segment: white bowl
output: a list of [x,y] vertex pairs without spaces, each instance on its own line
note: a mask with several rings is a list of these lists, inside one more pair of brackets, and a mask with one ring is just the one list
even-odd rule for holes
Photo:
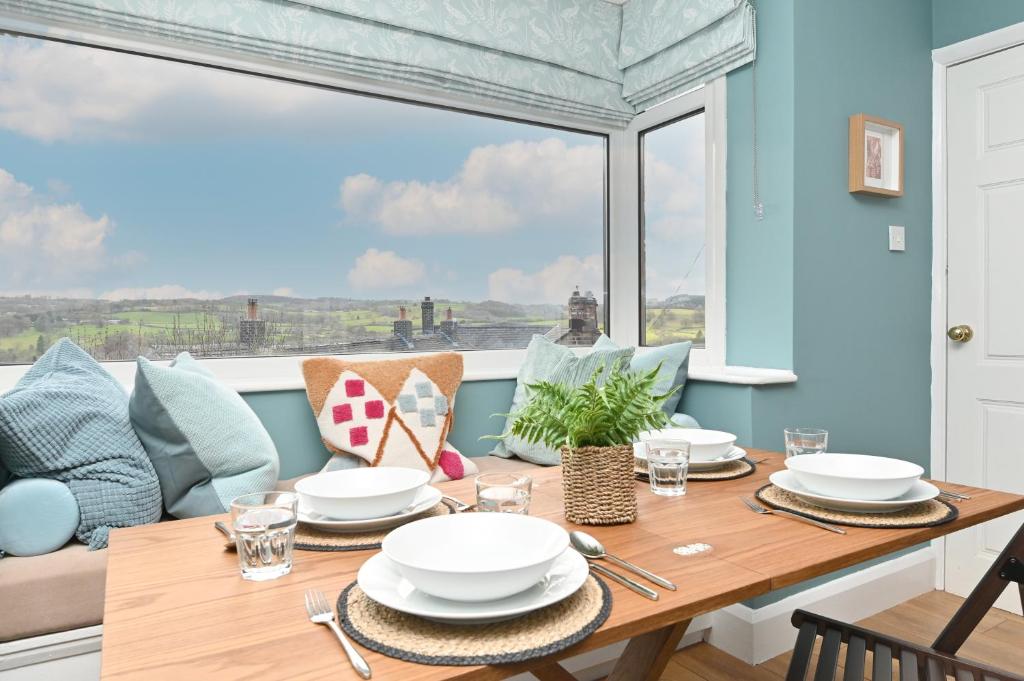
[[785,464],[795,475],[798,482],[811,492],[831,497],[869,501],[894,499],[905,494],[923,474],[923,468],[917,464],[897,459],[869,455],[824,453],[795,456],[786,459]]
[[[698,462],[706,462],[726,456],[732,449],[736,440],[736,436],[727,432],[694,428],[669,428],[659,430],[647,431],[640,434],[641,443],[651,440],[665,440],[669,441],[680,440],[690,442],[690,460]],[[638,449],[634,447],[635,454]]]
[[483,512],[435,516],[410,523],[388,533],[382,544],[382,551],[397,567],[402,576],[420,590],[430,595],[455,601],[478,602],[501,599],[528,589],[544,577],[558,557],[569,547],[569,536],[564,529],[549,521],[525,515]]
[[430,474],[421,470],[397,467],[365,467],[322,473],[302,479],[295,484],[295,490],[299,495],[302,506],[320,515],[337,520],[359,520],[379,518],[395,514],[409,506],[422,488],[429,482]]

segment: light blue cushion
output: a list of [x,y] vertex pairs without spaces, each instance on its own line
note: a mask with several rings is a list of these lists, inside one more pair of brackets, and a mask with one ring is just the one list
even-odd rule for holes
[[66,483],[79,504],[80,518],[76,536],[93,550],[106,546],[109,529],[157,522],[161,515],[160,487],[154,470],[131,425],[128,415],[128,396],[123,387],[90,356],[65,337],[48,350],[9,392],[0,397],[0,455],[6,468],[19,478],[50,478]]
[[0,551],[16,556],[33,556],[53,552],[65,545],[74,535],[80,519],[79,506],[68,486],[56,480],[34,478],[14,480],[0,490]]
[[684,428],[693,428],[697,429],[701,428],[699,422],[691,416],[681,413],[677,413],[670,416],[670,421],[673,426]]
[[[645,349],[643,353],[634,354],[629,367],[636,372],[648,372],[661,364],[655,389],[658,394],[665,394],[675,387],[680,386],[678,390],[663,403],[662,408],[665,413],[670,416],[675,413],[682,398],[683,388],[687,378],[689,354],[692,346],[690,341],[683,342]],[[602,334],[593,346],[597,350],[612,350],[618,347],[611,339]]]
[[244,494],[274,489],[278,479],[279,461],[275,445],[259,419],[238,393],[224,385],[187,353],[181,353],[170,366],[160,366],[140,357],[137,363],[135,388],[130,401],[131,420],[157,473],[167,511],[177,518],[187,518],[222,513],[229,510],[231,499]]
[[[633,355],[634,348],[596,350],[578,357],[569,347],[559,345],[541,335],[535,335],[528,346],[527,355],[518,372],[516,389],[513,396],[513,402],[503,432],[508,432],[514,420],[514,416],[528,401],[527,385],[543,381],[548,381],[573,386],[581,385],[590,379],[596,369],[603,366],[606,375],[616,361],[629,362]],[[558,465],[561,460],[560,452],[539,443],[528,443],[520,438],[510,436],[499,442],[492,454],[506,458],[516,456],[529,462],[544,465]]]

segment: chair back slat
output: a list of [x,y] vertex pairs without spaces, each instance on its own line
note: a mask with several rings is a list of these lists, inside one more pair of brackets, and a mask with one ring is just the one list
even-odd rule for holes
[[891,681],[892,677],[893,664],[892,651],[890,646],[885,643],[877,640],[873,648],[873,654],[872,677],[873,681]]
[[928,681],[946,681],[946,675],[942,663],[938,660],[936,658],[928,657],[926,661],[926,677]]
[[923,681],[919,673],[919,662],[917,654],[913,650],[903,649],[900,653],[899,675],[900,681]]
[[866,642],[863,637],[856,635],[851,635],[847,643],[847,649],[844,667],[844,672],[843,681],[863,681],[864,675],[866,648]]
[[817,627],[815,623],[807,621],[800,625],[798,636],[785,681],[804,681],[808,669],[817,635]]
[[978,677],[973,670],[966,669],[961,667],[957,667],[955,674],[956,681],[978,681]]
[[840,648],[842,641],[842,633],[839,629],[831,628],[827,628],[824,635],[822,644],[819,653],[817,669],[814,677],[814,681],[834,681],[838,664]]

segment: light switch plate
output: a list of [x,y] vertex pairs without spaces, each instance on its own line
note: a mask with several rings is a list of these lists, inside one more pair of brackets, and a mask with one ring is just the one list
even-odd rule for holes
[[906,250],[905,233],[905,226],[889,225],[889,250],[902,252]]

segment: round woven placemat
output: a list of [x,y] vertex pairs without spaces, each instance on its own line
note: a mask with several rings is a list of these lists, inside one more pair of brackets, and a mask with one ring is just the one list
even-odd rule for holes
[[[742,478],[752,474],[756,471],[756,465],[746,459],[740,459],[728,463],[719,468],[708,471],[688,471],[687,480],[699,482],[704,481],[721,481]],[[635,463],[634,472],[637,479],[647,482],[649,478],[646,461],[637,459]]]
[[611,593],[603,582],[591,574],[578,592],[560,602],[514,619],[494,623],[462,625],[439,623],[390,609],[373,601],[353,582],[339,596],[337,607],[344,631],[364,647],[393,658],[422,664],[459,666],[514,663],[545,656],[564,649],[586,638],[602,625],[609,615],[612,603]]
[[[299,521],[296,531],[294,549],[313,551],[334,552],[379,549],[384,538],[394,527],[366,532],[343,533],[323,531]],[[448,514],[455,511],[441,501],[434,508],[416,517],[416,520],[429,517]]]
[[958,517],[958,511],[952,504],[936,499],[915,504],[902,510],[888,513],[853,513],[822,508],[804,501],[792,494],[769,483],[756,491],[756,497],[770,507],[791,512],[820,521],[857,527],[889,529],[930,527],[950,522]]

